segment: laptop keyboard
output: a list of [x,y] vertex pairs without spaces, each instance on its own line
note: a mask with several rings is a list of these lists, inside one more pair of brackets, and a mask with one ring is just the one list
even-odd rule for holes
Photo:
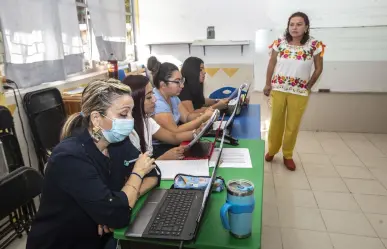
[[166,198],[163,203],[150,227],[148,233],[152,235],[180,236],[183,229],[196,194],[190,191],[169,191]]

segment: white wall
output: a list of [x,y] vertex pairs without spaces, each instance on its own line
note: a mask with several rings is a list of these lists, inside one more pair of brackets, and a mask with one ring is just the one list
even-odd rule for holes
[[[255,42],[255,32],[260,29],[274,29],[280,31],[285,29],[288,16],[295,11],[304,11],[310,16],[312,28],[323,28],[316,32],[316,37],[328,27],[387,26],[387,0],[360,0],[356,1],[348,0],[328,0],[323,2],[316,0],[296,0],[292,1],[284,0],[210,0],[198,0],[194,1],[184,0],[140,0],[139,5],[139,44],[162,42],[185,42],[206,38],[206,30],[208,26],[215,26],[216,40],[237,40],[246,39],[251,40],[251,44],[244,47],[244,54],[241,56],[240,46],[230,47],[206,47],[205,57],[201,47],[193,47],[189,55],[187,45],[153,45],[152,54],[157,56],[163,60],[168,60],[172,58],[181,63],[189,56],[196,56],[202,58],[208,66],[223,64],[253,64],[256,56],[255,51],[256,47],[267,48],[270,42],[265,40]],[[364,63],[355,63],[355,69],[352,65],[332,63],[332,73],[338,72],[340,68],[351,68],[352,72],[362,72],[361,78],[369,82],[385,77],[379,77],[371,72],[383,72],[375,67],[384,67],[385,65],[375,63],[368,57]],[[326,86],[336,86],[344,81],[344,91],[350,88],[353,80],[360,77],[349,73],[338,75],[323,75],[322,80],[327,82]],[[139,49],[139,57],[141,61],[146,63],[146,59],[150,56],[148,46],[142,45]],[[357,91],[380,90],[384,91],[385,87],[368,87],[359,85],[352,90]],[[336,56],[335,61],[348,62],[348,56],[343,55],[341,60]],[[366,55],[375,54],[375,61],[378,53],[363,51]],[[366,73],[375,75],[375,79],[367,78]],[[362,39],[361,43],[371,45]],[[329,47],[333,44],[328,44],[327,53],[329,53]],[[351,76],[346,82],[346,75]],[[383,28],[381,32],[385,32],[387,28]],[[332,55],[336,54],[333,48]],[[357,58],[352,56],[352,60]]]

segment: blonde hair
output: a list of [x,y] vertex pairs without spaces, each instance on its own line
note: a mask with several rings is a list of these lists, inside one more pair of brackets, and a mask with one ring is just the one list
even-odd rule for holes
[[90,116],[93,111],[96,111],[102,114],[106,114],[106,112],[111,106],[114,100],[124,95],[130,95],[131,91],[130,87],[122,83],[118,80],[114,79],[110,79],[106,80],[96,80],[88,84],[84,90],[82,94],[81,105],[81,113],[76,113],[71,115],[66,121],[62,129],[60,138],[61,140],[72,135],[72,133],[76,128],[83,127],[88,127],[90,124]]

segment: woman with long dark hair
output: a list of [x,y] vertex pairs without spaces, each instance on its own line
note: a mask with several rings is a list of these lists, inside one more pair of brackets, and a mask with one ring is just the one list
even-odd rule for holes
[[123,83],[131,88],[132,92],[132,97],[134,101],[133,115],[134,119],[134,130],[129,136],[132,143],[140,152],[148,151],[155,154],[158,160],[177,160],[183,158],[184,148],[182,147],[174,147],[163,154],[159,155],[158,151],[153,151],[152,142],[153,138],[158,140],[175,146],[184,141],[188,141],[192,140],[199,130],[194,129],[190,131],[174,133],[160,126],[151,116],[154,112],[156,99],[154,95],[152,86],[149,79],[141,75],[127,76],[123,81]]
[[[152,74],[154,87],[153,92],[156,99],[154,114],[152,116],[160,126],[174,133],[178,133],[186,131],[191,131],[198,128],[211,117],[213,113],[213,109],[209,108],[202,113],[194,113],[187,110],[178,97],[184,86],[185,80],[182,76],[177,66],[171,63],[166,62],[162,63],[152,56],[148,61],[148,67],[152,69]],[[160,155],[172,148],[171,145],[158,140],[154,140],[153,145],[155,149]]]
[[206,108],[211,106],[214,109],[223,109],[227,108],[228,103],[229,99],[215,99],[205,98],[204,93],[204,82],[206,73],[203,60],[199,58],[195,57],[188,57],[184,62],[181,71],[182,75],[185,79],[185,86],[182,90],[179,96],[181,102],[186,108],[190,112],[203,112]]
[[[272,161],[274,157],[279,151],[282,145],[284,164],[289,170],[294,171],[296,166],[292,158],[301,120],[307,105],[311,89],[323,71],[323,57],[325,45],[321,42],[310,36],[310,24],[308,16],[304,13],[300,12],[296,12],[289,17],[285,35],[275,40],[270,47],[271,51],[271,57],[267,68],[266,85],[264,88],[264,95],[271,96],[272,104],[272,111],[268,139],[269,150],[265,157],[265,161]],[[315,68],[311,77],[311,74],[313,64]]]

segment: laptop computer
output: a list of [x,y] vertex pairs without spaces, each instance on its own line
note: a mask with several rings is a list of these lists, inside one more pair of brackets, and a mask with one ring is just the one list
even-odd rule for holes
[[251,83],[249,83],[247,88],[246,93],[242,93],[242,102],[243,102],[242,106],[248,104],[247,101],[247,99],[250,87],[251,87]]
[[232,113],[227,122],[216,121],[213,123],[212,130],[213,130],[212,133],[218,129],[223,130],[221,131],[225,130],[225,126],[226,127],[230,129],[232,126],[233,121],[236,116],[237,116],[236,114],[241,105],[242,89],[243,88],[239,88],[238,91],[237,97],[234,99],[235,103],[235,105]]
[[205,190],[158,189],[153,190],[146,199],[144,204],[138,213],[133,223],[128,228],[124,235],[127,237],[170,240],[187,241],[193,240],[196,237],[203,214],[212,191],[211,190],[212,185],[215,181],[217,168],[219,167],[221,155],[223,147],[222,141],[219,146],[220,152],[210,179],[211,184],[208,184]]
[[200,138],[210,130],[216,120],[218,120],[219,116],[219,110],[215,110],[211,117],[205,124],[198,135],[192,140],[189,142],[184,142],[180,145],[187,146],[187,148],[185,152],[184,153],[184,160],[210,159],[211,155],[216,142],[216,138],[214,142],[206,141],[200,141]]

